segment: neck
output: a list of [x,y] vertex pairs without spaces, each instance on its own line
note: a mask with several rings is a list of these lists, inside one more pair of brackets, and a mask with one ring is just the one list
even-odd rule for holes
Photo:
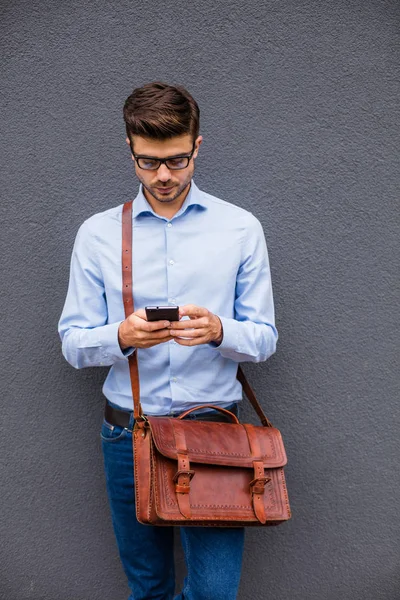
[[153,210],[157,214],[163,217],[170,219],[180,210],[190,190],[191,185],[190,182],[177,198],[170,202],[162,202],[153,197],[143,186],[143,192],[146,199]]

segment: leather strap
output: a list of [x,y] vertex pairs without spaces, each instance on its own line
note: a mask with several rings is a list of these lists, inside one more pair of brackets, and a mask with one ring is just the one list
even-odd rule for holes
[[269,427],[273,427],[272,423],[268,419],[264,413],[259,403],[256,398],[255,394],[248,381],[240,365],[238,368],[237,377],[241,384],[244,392],[258,416],[263,426]]
[[[132,201],[123,205],[122,224],[122,292],[125,315],[125,319],[134,312],[134,305],[132,285]],[[140,400],[140,390],[137,353],[136,351],[128,357],[134,409],[134,417],[136,421],[143,416]]]
[[[150,521],[152,517],[152,508],[154,505],[153,495],[154,497],[154,489],[152,484],[151,467],[151,436],[148,422],[144,421],[138,421],[133,433],[133,446],[135,450],[134,471],[136,507],[137,514]],[[137,438],[141,438],[141,442],[138,443]]]
[[[122,292],[125,315],[125,319],[134,312],[134,304],[132,286],[132,200],[123,204],[122,221]],[[143,419],[144,416],[140,402],[140,391],[137,353],[136,351],[128,357],[134,409],[134,420]],[[273,426],[264,413],[240,365],[238,368],[237,377],[242,385],[243,390],[258,416],[263,426],[269,427]]]
[[[217,411],[221,412],[222,414],[227,416],[231,418],[231,421],[237,424],[239,424],[239,420],[236,415],[229,411],[221,407],[216,406],[211,404],[205,404],[201,406],[202,409],[207,408]],[[198,410],[199,406],[197,406],[187,410],[183,413],[178,416],[177,419],[182,420],[188,415],[194,411]]]
[[185,435],[180,421],[174,419],[171,421],[173,427],[177,452],[178,464],[178,470],[173,479],[175,483],[175,491],[177,496],[177,500],[180,512],[185,517],[189,519],[192,517],[192,513],[190,505],[190,482],[195,473],[194,471],[190,469],[190,465]]
[[262,457],[261,447],[259,443],[258,436],[254,434],[254,426],[249,424],[244,424],[248,439],[251,453],[253,458],[254,478],[250,483],[250,489],[252,496],[253,509],[256,516],[260,523],[265,524],[267,520],[265,509],[264,499],[265,485],[270,481],[270,477],[265,477],[264,464]]

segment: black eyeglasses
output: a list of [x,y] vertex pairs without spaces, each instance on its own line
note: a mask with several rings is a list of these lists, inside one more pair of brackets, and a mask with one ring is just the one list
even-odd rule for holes
[[195,141],[190,155],[178,155],[162,159],[154,157],[145,156],[141,155],[141,156],[135,154],[131,145],[131,151],[139,168],[146,170],[154,171],[158,170],[161,164],[165,164],[169,170],[178,170],[187,168],[192,157],[195,149]]

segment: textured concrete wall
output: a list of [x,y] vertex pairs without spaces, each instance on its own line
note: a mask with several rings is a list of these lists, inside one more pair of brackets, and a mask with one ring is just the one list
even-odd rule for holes
[[[398,60],[399,4],[394,1],[321,1],[135,2],[124,0],[73,2],[3,0],[0,7],[1,87],[0,143],[4,156],[1,167],[2,346],[0,380],[2,395],[0,549],[0,600],[100,600],[126,598],[127,592],[108,515],[99,439],[103,400],[100,388],[107,371],[99,369],[75,371],[62,358],[56,327],[65,297],[71,249],[78,226],[90,215],[134,197],[137,187],[124,135],[121,104],[134,87],[157,78],[186,85],[201,105],[204,142],[197,164],[196,182],[207,191],[253,211],[263,224],[269,246],[280,339],[277,354],[264,364],[245,367],[272,421],[282,430],[289,458],[287,477],[294,518],[278,528],[248,531],[240,600],[391,600],[399,597],[398,434],[393,425],[399,417],[395,357],[398,282],[396,185],[398,181]],[[176,556],[182,578],[183,560],[179,549]]]

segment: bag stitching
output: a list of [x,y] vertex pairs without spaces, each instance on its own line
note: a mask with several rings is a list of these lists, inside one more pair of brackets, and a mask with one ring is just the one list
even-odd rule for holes
[[[233,456],[245,458],[253,458],[251,454],[235,453],[230,453],[213,451],[195,448],[187,447],[188,451],[197,454],[201,454],[223,456],[229,457]],[[156,428],[159,434],[163,441],[163,447],[172,449],[176,449],[176,445],[174,446],[171,442],[166,441],[165,434],[165,426],[159,424]],[[271,445],[272,455],[264,454],[260,457],[263,460],[274,458],[277,459],[276,444],[276,440],[269,436],[268,441]]]

